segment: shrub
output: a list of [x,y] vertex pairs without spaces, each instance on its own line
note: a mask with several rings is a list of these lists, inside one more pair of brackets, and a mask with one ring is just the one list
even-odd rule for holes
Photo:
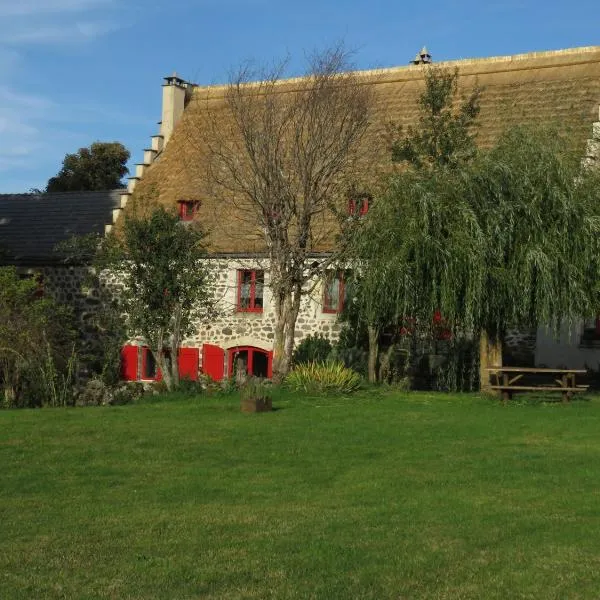
[[354,391],[359,387],[361,380],[360,375],[352,370],[345,367],[342,363],[336,362],[310,362],[312,363],[303,364],[296,366],[286,379],[287,384],[294,389],[309,392],[325,393],[329,392],[346,393]]
[[327,360],[332,350],[332,345],[328,339],[321,334],[314,334],[307,337],[298,345],[293,354],[293,364],[296,365],[306,364],[312,362],[322,362]]
[[195,396],[204,393],[204,385],[202,381],[198,380],[193,380],[187,377],[180,378],[179,384],[176,390],[178,391],[191,396]]
[[144,393],[144,387],[142,383],[136,382],[122,382],[113,387],[109,386],[100,378],[94,378],[87,381],[79,391],[76,396],[76,406],[101,406],[130,404],[140,399]]

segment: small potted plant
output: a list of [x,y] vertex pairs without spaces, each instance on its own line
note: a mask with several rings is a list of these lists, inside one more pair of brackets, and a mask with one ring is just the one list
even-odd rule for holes
[[263,412],[272,411],[272,400],[270,394],[270,386],[266,384],[264,380],[257,378],[248,378],[244,384],[240,387],[241,403],[241,408],[242,412]]

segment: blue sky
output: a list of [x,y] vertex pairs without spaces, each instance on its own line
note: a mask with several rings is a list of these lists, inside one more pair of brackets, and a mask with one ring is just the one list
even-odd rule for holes
[[292,75],[301,73],[305,53],[343,41],[355,51],[354,60],[358,69],[405,65],[425,43],[436,60],[491,56],[599,44],[600,1],[582,0],[576,3],[563,0],[447,1],[411,2],[375,0],[319,1],[249,0],[0,0],[0,192],[24,192],[33,187],[42,187],[60,168],[63,156],[95,141],[121,141],[132,152],[132,163],[140,161],[159,120],[162,77],[176,70],[183,78],[203,84],[227,81],[228,70],[248,59],[267,62],[290,55]]

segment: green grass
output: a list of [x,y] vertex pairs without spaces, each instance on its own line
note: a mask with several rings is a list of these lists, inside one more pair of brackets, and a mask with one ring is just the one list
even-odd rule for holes
[[384,598],[563,599],[600,597],[600,398],[563,404],[500,404],[471,395],[364,393],[349,399],[281,397],[273,402],[280,410],[267,414],[242,414],[234,397],[165,400],[125,407],[0,412],[0,599],[64,599],[318,598],[327,599]]

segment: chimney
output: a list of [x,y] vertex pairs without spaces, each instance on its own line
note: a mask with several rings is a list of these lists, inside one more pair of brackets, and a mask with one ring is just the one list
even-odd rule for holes
[[432,64],[432,58],[428,51],[425,45],[421,50],[410,63],[415,65]]
[[186,102],[186,97],[191,84],[182,79],[174,71],[173,75],[164,78],[165,82],[163,85],[162,117],[160,129],[160,133],[163,137],[163,148],[171,136],[176,124],[183,114]]

